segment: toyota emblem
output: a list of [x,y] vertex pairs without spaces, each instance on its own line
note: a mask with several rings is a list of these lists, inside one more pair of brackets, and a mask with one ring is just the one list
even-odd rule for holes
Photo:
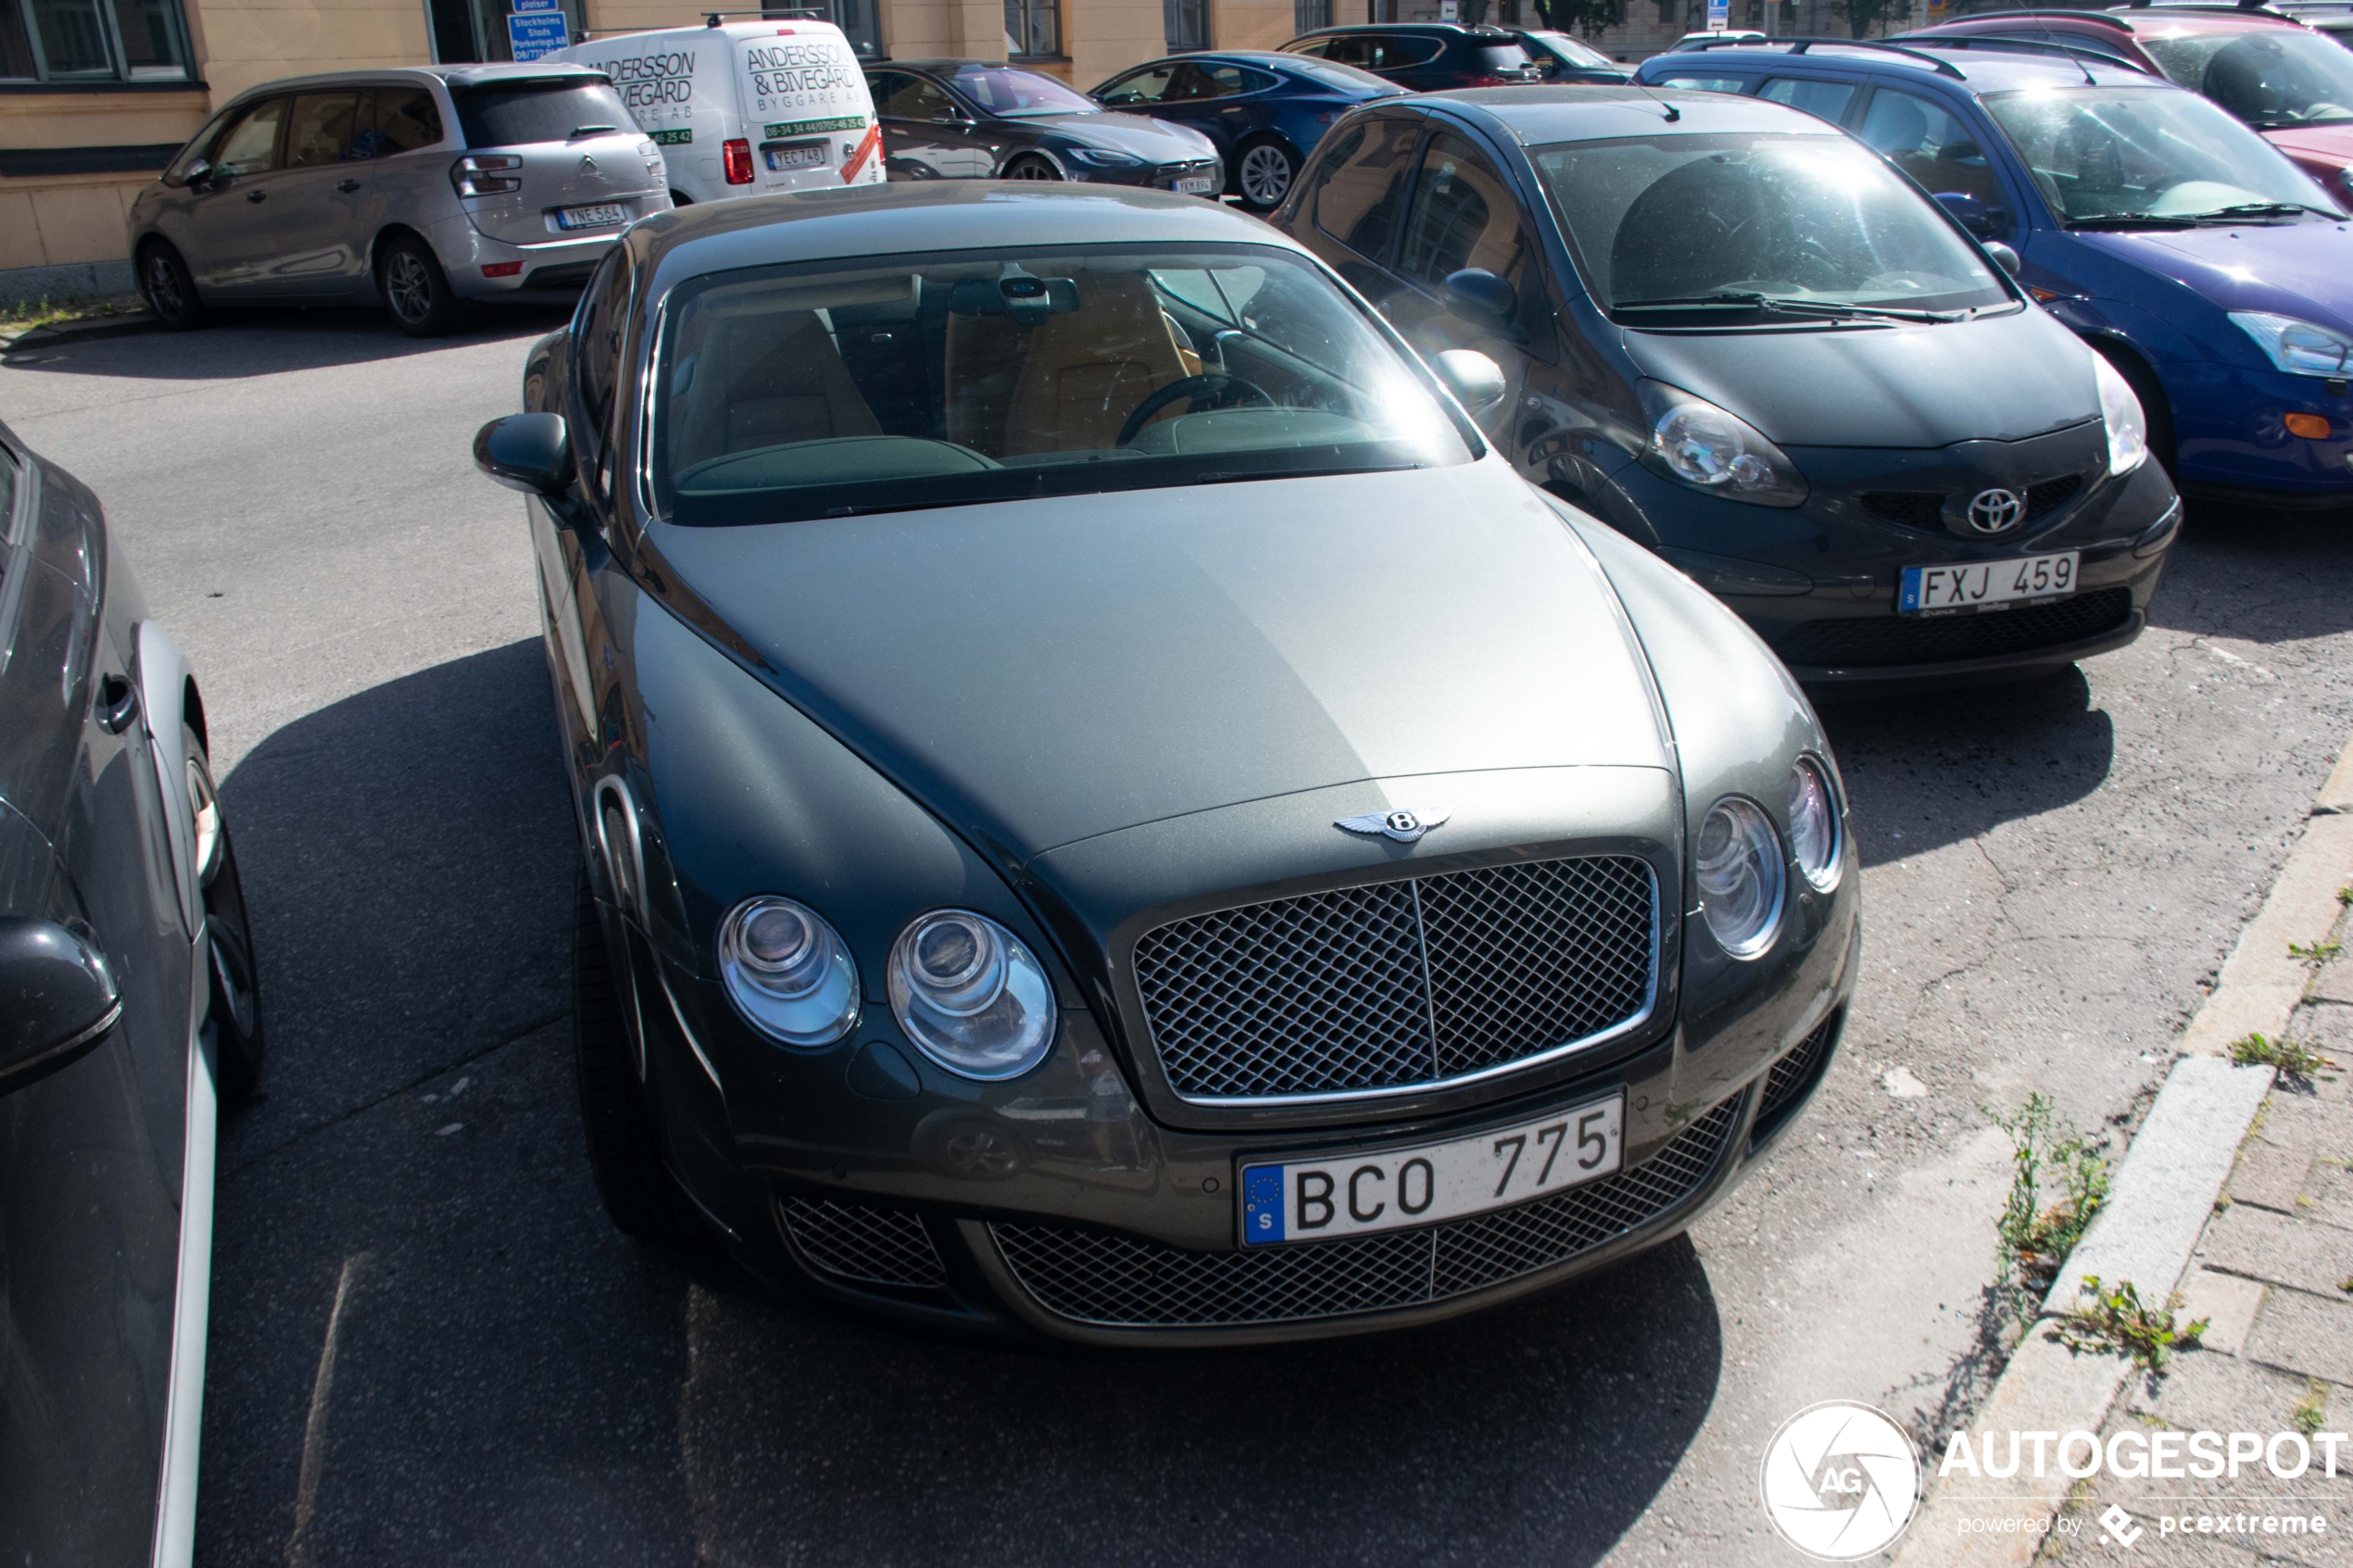
[[2023,517],[2024,504],[2020,496],[2010,489],[1995,487],[1982,491],[1971,499],[1967,509],[1967,521],[1971,529],[1983,534],[1997,534],[2007,531],[2018,524]]

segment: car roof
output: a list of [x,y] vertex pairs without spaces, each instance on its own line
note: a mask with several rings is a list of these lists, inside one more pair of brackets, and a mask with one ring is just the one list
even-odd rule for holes
[[2045,25],[2079,33],[2110,32],[2131,38],[2303,27],[2296,19],[2265,9],[2158,4],[2118,9],[2086,10],[2069,7],[2026,8],[1975,12],[1913,32],[1912,37],[2019,31]]
[[1307,38],[1371,33],[1390,34],[1411,34],[1472,37],[1509,41],[1514,35],[1511,31],[1496,26],[1432,21],[1353,24],[1312,30],[1290,41],[1294,44]]
[[566,61],[522,64],[507,63],[388,67],[370,69],[349,69],[279,79],[257,84],[237,94],[233,102],[306,89],[395,82],[425,86],[438,80],[453,89],[493,84],[502,82],[546,80],[574,76],[589,81],[610,81],[605,71]]
[[[1769,100],[1689,89],[1651,90],[1613,84],[1561,85],[1466,89],[1417,95],[1403,101],[1402,107],[1454,107],[1495,132],[1528,145],[1642,135],[1705,133],[1747,131],[1843,134],[1836,127],[1812,115]],[[1371,109],[1394,109],[1400,103],[1392,99],[1365,106]],[[1672,105],[1679,118],[1667,121],[1661,107]]]
[[863,62],[863,69],[870,73],[895,69],[918,71],[933,74],[951,74],[965,68],[1028,69],[1032,69],[1000,59],[987,59],[975,57],[931,57],[927,58],[896,58]]
[[1074,183],[958,179],[789,192],[676,208],[642,220],[628,231],[629,241],[653,272],[655,293],[705,273],[796,261],[1049,245],[1243,243],[1310,254],[1287,236],[1259,220],[1196,197],[1142,188]]
[[[1831,42],[1797,54],[1781,44],[1743,44],[1727,48],[1671,52],[1644,62],[1644,69],[1688,61],[1692,74],[1705,74],[1708,62],[1744,66],[1830,67],[1843,74],[1862,69],[1911,74],[1926,80],[1941,78],[1971,94],[2045,86],[2084,85],[2087,72],[2098,86],[2134,86],[2169,91],[2183,91],[2140,69],[2108,65],[2087,54],[2009,53],[1980,46],[1949,57],[1922,49],[1916,55],[1894,49]],[[1939,70],[1940,62],[1953,69]]]

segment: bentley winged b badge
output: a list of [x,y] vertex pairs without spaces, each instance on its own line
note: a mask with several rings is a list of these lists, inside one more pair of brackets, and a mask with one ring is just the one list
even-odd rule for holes
[[1445,811],[1428,812],[1400,809],[1379,813],[1373,813],[1336,820],[1334,825],[1351,833],[1367,835],[1382,835],[1400,843],[1413,843],[1449,820],[1451,813]]

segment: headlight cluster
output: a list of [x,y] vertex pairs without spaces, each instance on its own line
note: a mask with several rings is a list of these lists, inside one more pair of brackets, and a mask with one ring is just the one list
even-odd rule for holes
[[1641,392],[1654,420],[1652,435],[1642,456],[1646,465],[1672,479],[1724,498],[1786,508],[1803,504],[1808,494],[1806,483],[1788,456],[1748,423],[1718,406],[1661,383],[1643,382]]
[[1102,168],[1126,168],[1139,166],[1142,160],[1126,153],[1111,149],[1073,147],[1063,150],[1063,156],[1088,166]]
[[2280,371],[2325,378],[2344,378],[2353,374],[2353,337],[2331,328],[2277,314],[2259,312],[2231,312],[2228,319],[2253,339]]
[[[1036,1066],[1053,1042],[1057,1015],[1051,983],[1039,962],[1010,930],[981,914],[947,909],[922,915],[901,931],[887,960],[887,983],[893,1015],[910,1040],[940,1066],[965,1077],[987,1081],[1015,1077]],[[724,988],[749,1022],[779,1043],[807,1049],[831,1045],[856,1028],[861,1010],[859,976],[846,944],[823,918],[795,900],[764,896],[744,900],[720,924],[719,960]]]
[[2146,413],[2132,386],[2106,358],[2094,353],[2096,383],[2108,448],[2108,471],[2111,476],[2125,473],[2143,462],[2148,454]]
[[1717,801],[1703,819],[1693,855],[1693,872],[1705,921],[1718,946],[1734,960],[1755,960],[1772,947],[1786,899],[1788,864],[1793,862],[1808,885],[1825,894],[1835,889],[1842,876],[1843,850],[1840,810],[1826,767],[1807,756],[1794,764],[1789,780],[1789,848],[1786,854],[1772,821],[1763,808],[1744,797],[1729,796]]

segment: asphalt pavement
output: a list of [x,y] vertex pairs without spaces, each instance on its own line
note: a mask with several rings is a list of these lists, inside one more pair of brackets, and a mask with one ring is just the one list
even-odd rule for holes
[[2129,1114],[2261,894],[2353,721],[2353,519],[2195,511],[2141,641],[2055,680],[1829,708],[1865,862],[1866,970],[1841,1060],[1793,1138],[1690,1236],[1554,1293],[1424,1332],[1277,1349],[1153,1356],[971,1348],[772,1298],[714,1261],[642,1249],[610,1230],[590,1187],[571,1088],[566,1022],[572,855],[520,501],[472,473],[472,431],[515,403],[524,345],[557,317],[497,316],[472,336],[420,345],[359,313],[317,312],[15,353],[0,363],[0,419],[99,491],[157,614],[195,656],[261,951],[271,1053],[264,1095],[224,1127],[198,1545],[200,1563],[1265,1563],[1780,1562],[1755,1497],[1765,1439],[1799,1407],[1829,1397],[1869,1399],[1928,1430],[1979,1389],[2007,1145],[1982,1116],[2041,1088],[2086,1128]]

